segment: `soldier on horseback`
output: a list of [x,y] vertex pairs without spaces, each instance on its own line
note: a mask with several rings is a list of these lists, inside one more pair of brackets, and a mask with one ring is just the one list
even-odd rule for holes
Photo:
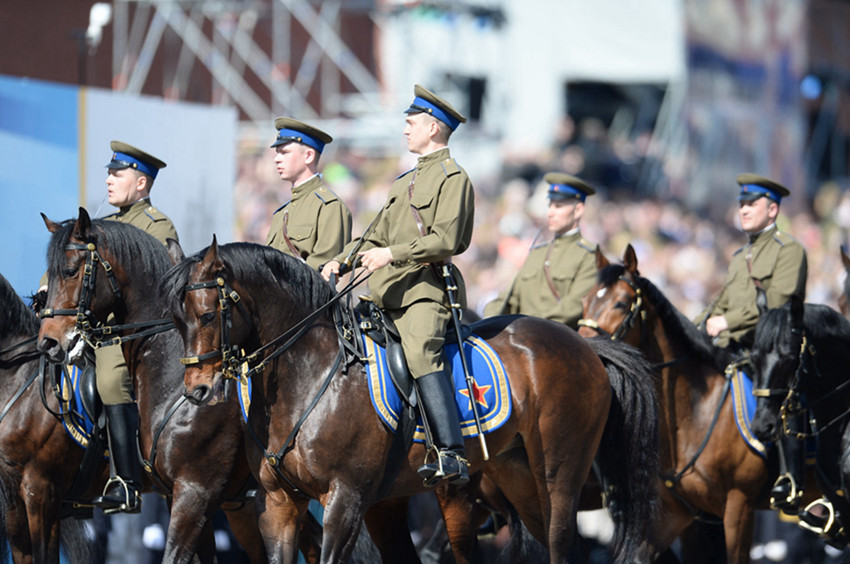
[[[718,346],[730,348],[745,355],[752,345],[759,312],[756,300],[758,287],[764,289],[768,308],[782,307],[793,296],[804,299],[807,274],[806,252],[797,241],[777,228],[775,222],[779,212],[781,199],[791,194],[787,188],[769,179],[752,174],[741,174],[736,178],[740,188],[738,199],[741,228],[749,237],[749,242],[732,256],[724,286],[712,304],[697,317],[697,321],[716,342]],[[794,436],[786,436],[779,445],[784,469],[771,490],[771,507],[789,514],[796,514],[803,492],[804,463],[803,442]],[[803,420],[796,422],[796,431],[802,432]]]
[[[120,344],[96,348],[94,352],[97,389],[106,414],[110,459],[110,477],[101,496],[93,500],[93,504],[103,509],[107,513],[119,512],[138,513],[141,509],[142,478],[137,446],[139,415],[134,396],[133,383]],[[151,204],[150,193],[159,170],[165,167],[166,163],[142,150],[120,141],[112,141],[109,146],[113,152],[107,170],[108,203],[120,210],[103,219],[130,224],[143,230],[165,244],[168,239],[179,240],[176,230],[170,219]],[[40,291],[46,290],[47,278],[42,278]],[[111,314],[105,323],[110,324],[115,321]]]
[[[468,482],[468,467],[453,389],[442,354],[446,330],[451,319],[451,304],[438,268],[469,247],[473,225],[474,197],[472,184],[467,174],[450,155],[448,141],[451,133],[467,119],[444,100],[421,86],[415,85],[414,100],[408,109],[404,132],[410,152],[420,155],[416,167],[398,177],[392,186],[388,199],[373,226],[360,240],[353,241],[343,252],[324,266],[321,274],[327,279],[339,273],[340,265],[357,245],[359,264],[372,272],[370,287],[374,301],[389,317],[398,329],[409,370],[416,383],[425,418],[433,432],[433,439],[438,452],[437,460],[424,464],[418,471],[428,485],[434,485],[444,478],[455,485]],[[454,268],[456,283],[463,297],[463,282]]]

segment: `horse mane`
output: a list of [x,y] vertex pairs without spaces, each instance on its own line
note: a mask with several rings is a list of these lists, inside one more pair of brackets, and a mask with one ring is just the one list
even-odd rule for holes
[[39,319],[33,310],[29,308],[15,291],[7,279],[0,274],[0,339],[4,339],[21,334],[34,335],[39,331]]
[[[805,303],[803,323],[806,335],[810,342],[821,344],[821,350],[824,344],[843,343],[836,348],[843,350],[847,348],[845,343],[850,342],[850,323],[838,312],[826,305]],[[753,348],[768,348],[786,336],[790,332],[789,321],[790,302],[780,307],[770,309],[760,316],[756,329]]]
[[[220,258],[229,272],[232,280],[246,281],[251,280],[271,288],[281,287],[293,296],[293,302],[313,311],[327,303],[332,297],[331,287],[316,271],[297,259],[268,246],[254,243],[237,242],[219,246],[218,251]],[[162,281],[161,290],[169,304],[176,305],[183,301],[190,273],[196,264],[202,261],[209,248],[207,247],[187,258],[170,269]]]
[[[662,292],[648,279],[638,275],[637,282],[645,297],[654,307],[662,323],[667,329],[666,333],[670,338],[674,339],[690,353],[695,354],[700,360],[713,366],[722,373],[731,360],[731,354],[728,350],[715,346],[708,335],[702,332],[674,306]],[[598,274],[599,282],[606,286],[610,286],[617,282],[620,277],[626,274],[625,266],[619,264],[611,264],[601,270]]]
[[[123,268],[129,272],[141,273],[147,279],[157,280],[167,271],[171,264],[167,250],[161,242],[143,230],[129,224],[103,219],[92,219],[89,239],[101,249],[106,246],[112,254],[116,256]],[[69,242],[74,229],[75,221],[65,221],[52,236],[47,250],[48,271],[49,277],[58,277],[62,275],[61,270],[65,255],[65,249]]]

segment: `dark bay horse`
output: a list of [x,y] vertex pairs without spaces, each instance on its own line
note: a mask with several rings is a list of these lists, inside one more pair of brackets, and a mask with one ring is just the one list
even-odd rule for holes
[[[309,498],[317,499],[325,506],[322,562],[343,562],[348,558],[366,509],[380,499],[408,496],[425,490],[416,470],[426,454],[420,443],[405,451],[372,409],[363,364],[343,362],[337,331],[329,307],[333,291],[317,273],[275,249],[243,242],[220,246],[214,244],[173,268],[163,286],[170,296],[175,324],[184,339],[187,361],[185,380],[187,394],[199,403],[219,402],[228,367],[245,361],[235,351],[266,349],[251,360],[253,393],[247,428],[258,444],[249,448],[249,459],[264,489],[260,521],[272,562],[293,562],[297,525]],[[504,425],[486,436],[491,459],[484,463],[478,439],[466,441],[472,471],[482,470],[502,491],[533,535],[547,545],[553,562],[567,561],[573,546],[578,497],[599,448],[602,474],[610,479],[620,513],[615,552],[617,560],[630,560],[647,533],[653,510],[656,427],[651,417],[628,402],[614,402],[606,369],[589,344],[564,325],[532,317],[510,316],[488,319],[472,327],[499,354],[511,385],[512,413]]]
[[[60,407],[47,382],[40,374],[40,353],[35,349],[39,323],[35,312],[24,304],[4,277],[0,275],[0,519],[3,523],[1,555],[5,555],[7,547],[15,563],[60,563],[60,537],[67,538],[68,528],[78,540],[84,538],[75,519],[61,519],[63,496],[72,486],[84,452],[63,428],[61,421],[52,413],[58,413]],[[84,561],[84,552],[72,561]],[[100,468],[101,475],[106,471],[105,462]]]
[[768,310],[760,316],[751,353],[751,361],[754,368],[754,392],[758,398],[752,431],[763,441],[777,441],[787,432],[784,424],[786,418],[802,411],[807,413],[811,428],[810,434],[816,438],[816,478],[821,489],[839,515],[824,515],[823,521],[816,524],[820,533],[832,543],[847,544],[846,520],[850,517],[850,506],[845,493],[850,482],[850,361],[850,323],[840,313],[825,305],[805,304],[798,298],[792,297],[790,302],[781,307]]
[[765,459],[746,443],[737,428],[733,404],[725,371],[732,359],[728,351],[714,346],[708,337],[678,311],[652,282],[639,275],[637,258],[630,244],[624,253],[623,264],[612,264],[597,251],[598,282],[585,298],[581,334],[589,336],[602,334],[628,342],[642,350],[661,376],[657,393],[660,404],[660,431],[663,477],[661,493],[663,507],[657,550],[663,550],[699,517],[708,514],[722,518],[728,562],[748,562],[753,532],[754,509],[766,508],[766,488],[769,478],[775,478]]
[[[265,553],[252,503],[244,503],[244,492],[251,476],[244,454],[243,436],[239,424],[240,414],[236,404],[217,409],[192,404],[183,398],[182,366],[178,363],[183,344],[175,330],[155,331],[136,339],[150,329],[148,322],[171,319],[157,292],[157,282],[171,265],[167,250],[160,242],[136,227],[112,221],[92,220],[82,207],[78,219],[61,225],[44,218],[52,235],[48,251],[49,290],[46,305],[58,313],[42,320],[37,347],[54,362],[73,362],[84,334],[75,327],[78,307],[84,302],[86,310],[81,312],[93,326],[113,312],[117,324],[137,324],[122,334],[124,355],[133,380],[140,417],[139,444],[143,458],[149,463],[145,473],[146,482],[168,497],[171,514],[164,556],[166,562],[189,562],[196,553],[202,561],[212,562],[216,554],[211,517],[224,503],[233,532],[254,562],[265,562]],[[53,472],[69,474],[75,467],[58,458],[52,461]],[[46,482],[44,488],[59,489],[61,481]],[[105,480],[98,482],[101,491]]]

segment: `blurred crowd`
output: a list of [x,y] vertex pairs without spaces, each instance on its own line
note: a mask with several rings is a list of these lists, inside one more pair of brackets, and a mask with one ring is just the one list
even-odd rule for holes
[[[475,158],[465,160],[463,140],[449,142],[454,156],[469,172],[476,190],[475,228],[472,247],[455,259],[466,279],[470,307],[478,312],[512,281],[534,240],[545,241],[546,187],[541,178],[548,171],[561,171],[581,177],[596,187],[599,192],[588,200],[581,228],[586,239],[598,244],[609,260],[619,261],[628,243],[636,249],[641,274],[652,280],[688,318],[698,314],[720,290],[732,253],[747,242],[737,223],[737,173],[765,171],[729,170],[726,192],[714,194],[700,210],[689,207],[685,182],[670,160],[652,152],[648,134],[612,136],[599,119],[587,118],[575,124],[567,118],[559,127],[558,140],[547,150],[533,152],[505,147],[498,156],[500,165],[477,175]],[[793,195],[783,203],[778,225],[801,242],[808,253],[807,301],[836,307],[845,274],[838,251],[850,233],[850,189],[838,182],[824,182],[810,202],[803,186],[788,186]],[[360,235],[383,204],[393,178],[415,165],[415,155],[376,155],[341,142],[329,146],[320,164],[325,180],[350,207],[355,219],[353,235]],[[235,240],[264,242],[273,211],[289,199],[289,189],[277,177],[267,139],[242,142],[235,194],[237,217]],[[398,153],[403,153],[401,134]]]

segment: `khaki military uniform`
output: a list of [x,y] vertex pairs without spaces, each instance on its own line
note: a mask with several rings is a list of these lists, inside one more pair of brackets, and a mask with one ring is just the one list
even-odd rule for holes
[[583,238],[579,231],[555,237],[551,242],[535,245],[531,250],[525,262],[513,282],[511,287],[485,308],[485,316],[504,314],[520,314],[536,316],[564,323],[575,329],[583,311],[582,299],[595,284],[597,270],[595,260],[596,247]]
[[[133,383],[126,365],[120,344],[95,349],[98,394],[105,405],[113,405],[133,402]],[[176,230],[170,219],[151,204],[150,199],[146,198],[121,208],[119,212],[105,217],[103,219],[130,224],[143,230],[156,238],[164,244],[168,238],[179,240]]]
[[[395,262],[372,273],[369,284],[375,303],[387,311],[399,329],[406,358],[412,375],[416,377],[443,370],[442,348],[445,330],[450,318],[449,302],[442,277],[430,264],[447,260],[467,249],[471,241],[474,211],[474,196],[472,184],[467,174],[450,155],[448,147],[420,157],[415,168],[399,177],[394,183],[372,233],[368,235],[361,250],[389,246]],[[422,237],[411,209],[411,204],[419,212],[426,235]],[[352,242],[335,260],[342,262],[356,242]],[[457,276],[457,285],[463,287],[463,281]],[[411,182],[413,186],[412,197],[408,193]]]
[[758,279],[765,290],[769,308],[782,307],[793,294],[804,300],[807,275],[807,260],[805,251],[801,245],[789,235],[778,230],[774,225],[760,233],[752,236],[748,244],[735,252],[732,258],[724,286],[713,307],[705,309],[697,319],[698,323],[717,314],[725,316],[729,329],[720,334],[717,341],[718,346],[727,347],[733,342],[747,348],[752,345],[755,329],[759,316],[756,300],[756,288],[752,278]]
[[344,246],[351,240],[352,216],[347,206],[325,185],[318,174],[292,189],[292,200],[274,212],[266,244],[289,255],[296,255],[285,240],[287,236],[300,257],[312,268],[317,270],[341,252]]

